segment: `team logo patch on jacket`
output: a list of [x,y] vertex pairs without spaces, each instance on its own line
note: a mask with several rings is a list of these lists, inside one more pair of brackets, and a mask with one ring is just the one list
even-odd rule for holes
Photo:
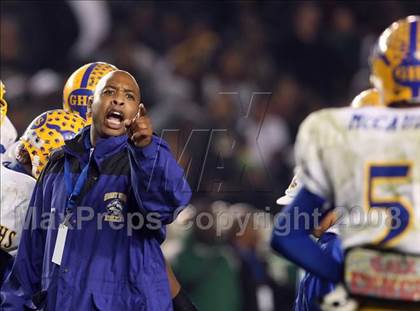
[[122,213],[124,205],[126,201],[126,195],[123,193],[116,192],[112,192],[110,193],[106,193],[104,197],[104,201],[112,200],[108,203],[106,207],[107,213],[104,218],[105,221],[114,222],[123,222],[124,220],[123,213]]

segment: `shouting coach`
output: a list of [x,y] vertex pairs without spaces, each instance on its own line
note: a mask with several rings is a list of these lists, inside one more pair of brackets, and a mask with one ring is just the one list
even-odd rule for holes
[[140,99],[140,89],[135,79],[127,72],[118,70],[108,74],[101,79],[90,102],[93,124],[84,128],[79,135],[54,152],[37,182],[31,201],[16,260],[11,273],[1,292],[2,310],[24,310],[35,307],[41,310],[140,310],[154,311],[172,310],[171,298],[163,255],[160,246],[165,237],[165,225],[173,221],[178,212],[189,202],[191,191],[184,177],[184,173],[172,155],[166,142],[153,134],[152,124]]

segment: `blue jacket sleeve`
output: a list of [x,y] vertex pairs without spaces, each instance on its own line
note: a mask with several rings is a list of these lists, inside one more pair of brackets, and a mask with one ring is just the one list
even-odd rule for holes
[[141,148],[136,147],[130,142],[128,146],[131,171],[131,181],[133,193],[140,210],[143,214],[156,213],[163,224],[167,224],[173,221],[177,213],[188,204],[191,197],[191,190],[185,178],[183,169],[179,167],[166,142],[162,139],[154,135],[151,142],[148,146]]
[[12,311],[24,310],[24,306],[32,306],[32,296],[41,290],[41,277],[43,261],[44,240],[44,233],[41,226],[43,195],[42,186],[39,180],[35,187],[26,216],[17,255],[9,275],[1,289],[1,310],[14,310]]
[[307,189],[302,188],[292,203],[279,216],[276,221],[272,236],[271,243],[272,248],[307,271],[326,280],[337,283],[342,279],[342,264],[338,261],[330,254],[325,254],[316,242],[311,239],[310,235],[316,224],[316,215],[320,215],[319,221],[329,211],[323,209],[325,200],[308,191]]

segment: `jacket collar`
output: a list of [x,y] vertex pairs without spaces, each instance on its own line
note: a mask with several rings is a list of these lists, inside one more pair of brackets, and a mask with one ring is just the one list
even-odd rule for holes
[[[90,130],[91,126],[87,126],[77,135],[73,139],[66,141],[63,147],[64,152],[79,159],[79,161],[83,163],[87,163],[89,158],[91,148],[93,147],[90,141]],[[100,165],[102,161],[108,157],[113,155],[119,152],[124,149],[127,145],[127,135],[118,136],[103,138],[98,138],[96,144],[94,148],[93,156],[96,163]]]

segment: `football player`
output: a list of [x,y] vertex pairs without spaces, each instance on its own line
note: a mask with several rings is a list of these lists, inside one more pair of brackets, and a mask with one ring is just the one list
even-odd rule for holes
[[77,114],[87,121],[87,125],[91,123],[91,118],[88,113],[87,108],[88,99],[93,96],[94,91],[100,79],[108,73],[117,70],[117,69],[114,65],[103,62],[92,62],[94,63],[89,63],[82,66],[72,73],[72,74],[68,79],[63,90],[63,110]]
[[382,106],[379,93],[375,88],[371,88],[361,92],[361,93],[354,98],[351,104],[351,107],[355,108],[359,108],[373,106]]
[[[87,112],[87,103],[90,96],[93,96],[93,92],[98,82],[103,76],[112,71],[117,70],[117,68],[111,64],[103,62],[94,62],[83,65],[71,74],[66,83],[63,90],[63,109],[67,112],[76,114],[84,119],[86,126],[90,124],[91,120]],[[12,160],[16,157],[17,149],[17,143],[14,143],[16,139],[17,135],[16,131],[10,121],[6,116],[4,128],[7,128],[7,132],[2,129],[2,146],[4,141],[12,141],[7,149],[0,146],[1,153],[6,152],[3,158],[5,160]],[[4,132],[8,134],[3,134]]]
[[17,137],[17,132],[15,128],[7,116],[8,103],[4,97],[6,92],[5,86],[0,79],[0,125],[1,129],[0,154],[2,154],[16,141]]
[[[379,310],[420,310],[420,244],[415,241],[420,241],[420,66],[420,16],[410,16],[394,23],[382,33],[372,56],[371,69],[371,81],[380,94],[380,101],[386,108],[379,107],[326,109],[311,114],[300,127],[295,149],[297,164],[302,171],[298,178],[302,183],[302,188],[277,222],[273,232],[271,244],[274,249],[313,274],[335,284],[344,283],[349,293],[359,301],[360,310],[375,308]],[[346,253],[344,263],[325,253],[309,236],[320,220],[331,211],[334,206],[347,210],[337,227]],[[343,287],[339,286],[336,291],[326,296],[322,304],[323,310],[352,310],[356,308],[353,300],[349,299]]]
[[[294,308],[295,311],[319,311],[319,299],[332,291],[335,287],[333,283],[324,280],[310,273],[306,272],[299,283],[298,292]],[[329,254],[335,258],[339,262],[343,262],[343,254],[340,240],[337,233],[337,229],[333,226],[337,219],[337,214],[332,211],[322,219],[319,227],[314,228],[312,234],[317,240],[318,245],[322,248],[324,252]],[[360,108],[372,106],[380,106],[380,101],[379,94],[376,89],[372,88],[362,92],[352,100],[351,107],[356,108]],[[286,206],[291,203],[301,188],[301,183],[299,180],[299,168],[296,173],[284,195],[275,202],[282,206]]]
[[84,120],[80,117],[60,109],[45,112],[34,119],[18,142],[17,153],[15,159],[2,162],[0,171],[2,184],[0,193],[1,197],[0,222],[0,252],[1,256],[0,279],[0,284],[13,261],[13,257],[16,253],[26,213],[35,183],[41,172],[48,160],[49,155],[52,150],[63,145],[65,139],[69,139],[75,136],[84,126]]

